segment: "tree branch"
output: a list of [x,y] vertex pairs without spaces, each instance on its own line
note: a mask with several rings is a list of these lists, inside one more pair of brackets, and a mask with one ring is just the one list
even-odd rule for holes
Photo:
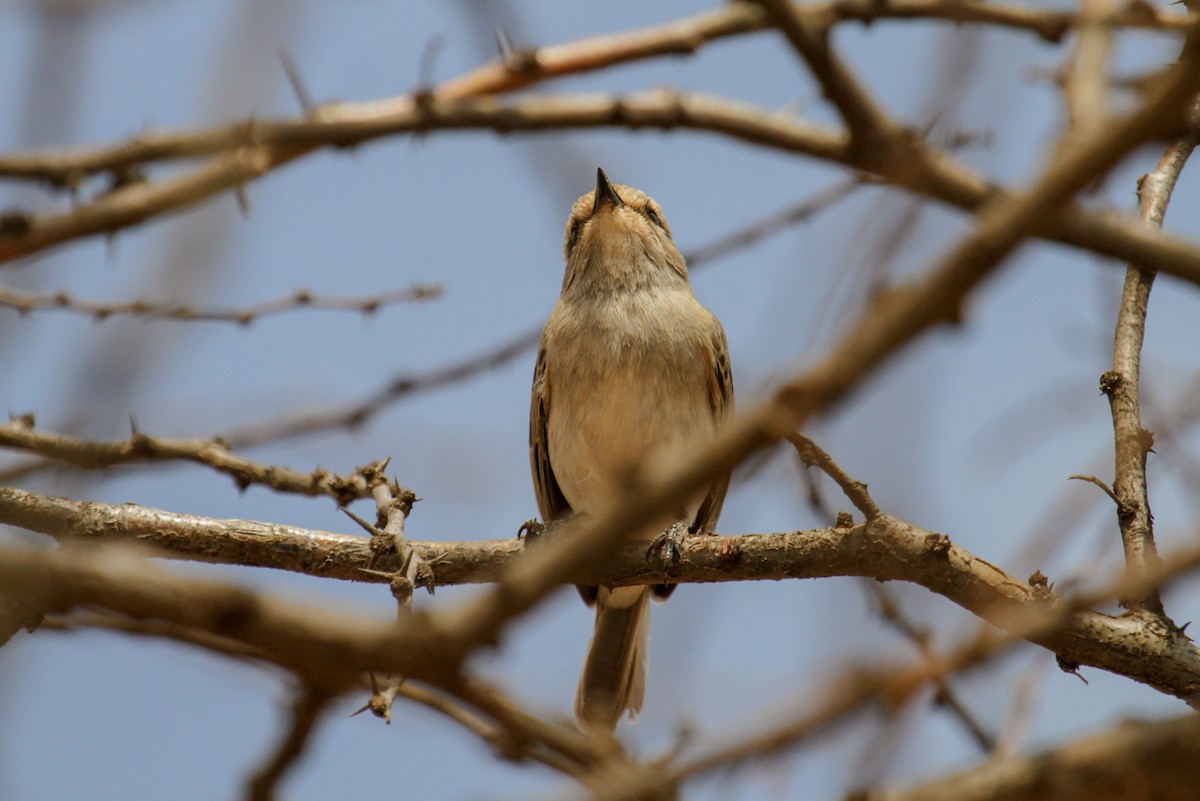
[[[683,545],[681,564],[665,580],[676,583],[855,576],[917,583],[999,626],[1009,627],[1054,601],[1047,591],[1014,577],[951,542],[949,537],[882,515],[862,526],[771,534],[689,538]],[[130,540],[161,549],[165,556],[282,569],[323,577],[376,582],[386,581],[385,573],[399,568],[397,554],[379,556],[372,571],[361,570],[372,556],[367,538],[251,522],[184,516],[136,506],[78,502],[45,498],[18,490],[0,489],[0,521],[65,540],[110,543]],[[1119,673],[1191,702],[1200,701],[1200,653],[1183,636],[1131,620],[1082,611],[1062,631],[1039,643],[1068,661]],[[410,547],[430,565],[439,586],[500,580],[552,543],[531,548],[528,555],[519,541],[510,539],[475,542],[410,542]],[[559,574],[551,584],[580,583],[614,586],[663,583],[661,566],[646,562],[644,543],[621,543],[604,562],[584,560]],[[1200,560],[1200,553],[1189,553],[1171,562],[1171,576]],[[453,617],[469,614],[470,604]],[[569,532],[560,538],[572,545]]]
[[367,316],[384,307],[401,303],[432,299],[441,296],[443,290],[440,284],[417,284],[409,287],[363,296],[342,296],[317,294],[305,289],[298,290],[288,296],[240,308],[214,309],[197,308],[186,304],[157,302],[140,299],[129,301],[101,302],[77,298],[66,292],[58,292],[51,294],[26,292],[8,287],[0,287],[0,305],[14,309],[22,314],[38,310],[63,310],[91,316],[99,322],[120,315],[156,320],[224,322],[248,325],[263,317],[280,314],[299,309],[316,309],[356,312]]
[[263,485],[282,492],[311,496],[325,495],[344,505],[370,494],[366,473],[371,467],[360,468],[344,477],[320,469],[307,474],[282,467],[257,463],[235,455],[223,439],[178,440],[154,438],[136,431],[127,440],[110,442],[83,440],[59,434],[35,431],[31,416],[25,416],[0,425],[0,448],[16,449],[91,469],[96,469],[125,464],[182,460],[206,465],[233,478],[239,489],[243,490],[252,485]]
[[[1156,273],[1154,269],[1132,264],[1128,267],[1115,331],[1113,369],[1101,377],[1101,388],[1109,398],[1115,439],[1115,475],[1112,489],[1117,501],[1117,515],[1128,569],[1135,574],[1154,568],[1157,558],[1145,470],[1147,457],[1153,446],[1153,434],[1142,427],[1139,400],[1140,366],[1149,297]],[[1184,165],[1200,138],[1200,95],[1190,102],[1189,131],[1170,145],[1154,171],[1139,181],[1139,203],[1141,218],[1149,226],[1161,227],[1171,194]],[[1146,612],[1166,618],[1157,590],[1150,588],[1146,594],[1122,598],[1123,605],[1135,612]]]
[[[65,213],[37,217],[12,212],[0,227],[0,264],[82,236],[112,231],[212,196],[324,146],[348,146],[399,133],[462,129],[492,129],[502,132],[601,127],[683,129],[714,132],[746,142],[806,155],[856,169],[879,168],[877,179],[974,213],[1012,195],[944,152],[912,141],[906,157],[878,163],[857,153],[848,136],[747,104],[703,95],[657,91],[614,98],[607,96],[530,97],[514,101],[484,100],[436,101],[422,95],[361,104],[337,104],[319,108],[311,118],[294,121],[255,121],[199,133],[157,134],[153,140],[170,151],[239,149],[236,156],[218,158],[218,165],[162,184],[133,184]],[[1200,247],[1113,214],[1090,212],[1064,201],[1041,220],[1034,234],[1122,260],[1148,265],[1200,285]],[[145,136],[112,150],[158,153]],[[1167,135],[1183,125],[1174,115],[1144,135]]]
[[1200,716],[1191,715],[1162,721],[1122,723],[1113,730],[1033,755],[989,762],[952,776],[909,788],[864,793],[860,801],[1079,801],[1127,801],[1135,797],[1160,801],[1191,801],[1196,794],[1195,769],[1200,762]]
[[331,698],[326,692],[310,687],[297,689],[290,705],[290,716],[288,725],[275,750],[247,782],[246,801],[271,801],[277,797],[277,786],[285,774],[298,763],[307,748],[321,715],[327,710]]

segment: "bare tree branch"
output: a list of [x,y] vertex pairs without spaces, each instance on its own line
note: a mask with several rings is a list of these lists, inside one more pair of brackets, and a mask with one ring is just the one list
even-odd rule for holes
[[287,772],[299,762],[308,746],[319,719],[329,706],[330,696],[324,691],[311,687],[297,689],[290,705],[288,725],[275,750],[247,782],[246,801],[270,801],[278,797],[277,786]]
[[104,468],[124,464],[183,460],[206,465],[233,478],[240,490],[258,484],[283,492],[312,496],[328,495],[342,505],[370,495],[363,467],[343,477],[320,469],[307,474],[282,467],[253,462],[233,454],[227,443],[220,439],[194,440],[156,439],[135,430],[127,440],[111,442],[91,441],[34,430],[32,418],[28,415],[0,425],[0,448],[16,449],[90,469]]
[[870,97],[840,58],[834,53],[829,40],[832,17],[822,18],[784,0],[757,0],[772,21],[782,32],[818,80],[825,98],[835,106],[846,125],[861,160],[872,158],[888,161],[888,147],[904,133]]
[[240,308],[218,309],[197,308],[185,303],[168,303],[143,300],[104,302],[81,299],[62,291],[50,294],[28,292],[0,286],[0,304],[24,313],[40,310],[63,310],[91,316],[99,321],[119,316],[128,316],[154,320],[225,322],[248,325],[261,318],[300,309],[308,309],[356,312],[365,315],[372,314],[387,306],[436,298],[442,296],[443,288],[438,284],[417,284],[412,286],[364,296],[321,295],[302,288],[288,296]]
[[1195,766],[1200,763],[1200,717],[1191,715],[1162,721],[1126,722],[1110,731],[1037,754],[989,762],[959,774],[909,788],[865,793],[861,801],[1078,801],[1126,801],[1135,797],[1162,801],[1189,801],[1195,797]]
[[[688,538],[682,549],[682,561],[665,580],[675,583],[852,576],[917,583],[999,626],[1009,628],[1055,600],[1046,589],[1023,582],[951,542],[949,537],[882,515],[863,526],[772,534]],[[86,540],[108,543],[130,540],[163,549],[162,555],[295,571],[315,576],[378,582],[399,567],[396,555],[379,556],[372,571],[361,570],[372,554],[366,538],[259,523],[183,516],[137,506],[88,503],[42,498],[17,490],[0,489],[0,520],[69,541]],[[1052,639],[1037,642],[1066,660],[1119,673],[1191,702],[1200,702],[1200,651],[1175,632],[1095,612],[1084,612]],[[516,573],[553,542],[537,546],[525,555],[520,541],[510,539],[475,542],[411,542],[411,547],[431,566],[438,585],[491,582]],[[565,569],[550,583],[555,587],[565,582],[616,586],[663,583],[662,568],[645,560],[645,543],[622,543],[603,561],[584,560]],[[1180,555],[1160,575],[1174,575],[1200,559],[1200,552]],[[455,621],[472,613],[470,603],[451,617]],[[471,642],[491,641],[480,632]],[[569,548],[571,533],[560,536]]]
[[[312,117],[297,121],[253,121],[207,132],[157,135],[156,140],[172,150],[239,148],[209,167],[162,184],[133,184],[66,213],[46,216],[10,215],[8,224],[0,226],[0,263],[79,237],[112,231],[217,194],[323,146],[347,146],[403,132],[487,128],[505,132],[582,127],[682,128],[715,132],[737,139],[830,161],[856,169],[880,168],[878,179],[972,212],[1011,196],[944,152],[904,136],[892,143],[898,157],[882,164],[858,152],[849,136],[728,99],[660,91],[613,98],[609,96],[535,97],[508,102],[490,99],[443,101],[421,95],[363,104],[340,104],[322,107]],[[1047,204],[1034,234],[1106,255],[1151,266],[1200,285],[1200,247],[1114,215],[1084,211],[1057,194],[1058,204]],[[1169,108],[1139,139],[1169,135],[1183,126],[1176,108]],[[145,137],[125,147],[139,150]]]
[[[1139,398],[1140,366],[1149,296],[1156,273],[1154,269],[1133,264],[1128,267],[1114,337],[1114,360],[1112,370],[1101,377],[1101,388],[1109,398],[1115,439],[1115,474],[1112,491],[1117,501],[1117,514],[1128,568],[1135,574],[1152,568],[1157,559],[1145,471],[1147,456],[1152,449],[1153,434],[1142,427]],[[1139,185],[1139,204],[1142,218],[1147,225],[1160,227],[1172,192],[1184,165],[1200,138],[1200,100],[1200,95],[1190,103],[1188,132],[1169,146],[1155,171],[1143,177]],[[1146,595],[1122,598],[1122,603],[1132,611],[1166,617],[1158,594],[1152,587]]]
[[[221,438],[235,447],[250,447],[333,429],[352,429],[365,424],[382,410],[413,394],[435,390],[459,383],[482,373],[502,367],[534,349],[540,339],[542,324],[538,323],[497,346],[490,345],[478,353],[422,374],[393,376],[383,387],[356,401],[319,411],[289,414],[269,421],[225,432]],[[864,176],[856,176],[838,182],[779,212],[767,216],[710,242],[689,250],[685,254],[689,272],[693,272],[733,253],[807,220],[848,196],[852,191],[868,182]]]

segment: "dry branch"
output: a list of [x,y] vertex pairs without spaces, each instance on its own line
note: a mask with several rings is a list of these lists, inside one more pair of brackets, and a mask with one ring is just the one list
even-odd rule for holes
[[[679,583],[855,576],[917,583],[999,626],[1009,628],[1055,601],[1044,588],[1031,586],[952,543],[949,537],[882,515],[867,524],[851,528],[687,539],[681,564],[665,580]],[[260,523],[179,515],[138,506],[91,503],[45,498],[18,490],[0,489],[0,521],[62,539],[110,543],[131,540],[160,549],[164,555],[224,563],[277,568],[316,576],[365,581],[386,581],[382,574],[400,568],[396,554],[378,557],[373,572],[361,570],[373,556],[367,538]],[[1134,620],[1082,611],[1065,628],[1039,643],[1067,661],[1117,672],[1193,703],[1200,702],[1200,654],[1184,636]],[[431,565],[438,585],[499,581],[529,561],[520,542],[510,539],[475,542],[409,542],[414,551]],[[646,562],[644,542],[619,544],[603,562],[585,560],[560,572],[550,584],[579,583],[610,585],[653,584],[664,582],[661,566]],[[1200,554],[1185,555],[1170,567],[1175,572],[1188,568]],[[532,548],[529,557],[550,546]]]
[[0,286],[0,304],[22,313],[40,310],[63,310],[90,316],[99,321],[120,316],[128,316],[153,320],[225,322],[248,325],[263,317],[304,309],[358,312],[364,315],[373,314],[386,306],[441,297],[443,290],[440,284],[418,284],[413,286],[364,296],[343,296],[318,294],[303,288],[287,296],[239,308],[217,309],[195,307],[188,304],[159,302],[137,299],[130,301],[102,302],[77,298],[65,291],[48,294],[28,292]]
[[[1146,461],[1153,444],[1153,434],[1142,427],[1139,396],[1141,356],[1149,297],[1156,274],[1153,266],[1130,264],[1127,271],[1115,329],[1113,369],[1101,377],[1101,388],[1109,398],[1115,439],[1115,473],[1112,492],[1116,500],[1117,514],[1128,569],[1135,574],[1153,569],[1157,560],[1146,476]],[[1147,226],[1160,227],[1173,190],[1184,165],[1200,139],[1200,100],[1200,96],[1189,102],[1189,131],[1170,145],[1154,170],[1139,182],[1139,204],[1141,217]],[[1121,599],[1126,608],[1166,617],[1157,590],[1150,588],[1146,594]]]
[[[876,179],[971,212],[1013,196],[949,155],[905,134],[888,145],[893,158],[884,162],[860,152],[845,133],[829,131],[784,114],[719,97],[660,91],[613,97],[606,95],[444,101],[419,95],[372,103],[324,105],[308,119],[246,122],[208,132],[155,135],[155,140],[174,149],[238,149],[235,156],[222,156],[218,165],[160,184],[137,184],[117,190],[67,213],[21,217],[19,223],[0,227],[0,262],[7,262],[74,238],[115,230],[210,197],[324,146],[348,146],[399,133],[462,129],[489,129],[506,132],[598,127],[688,129],[718,133],[741,141],[825,160],[858,170],[879,169]],[[1149,231],[1135,220],[1082,210],[1067,200],[1051,209],[1033,234],[1108,256],[1147,265],[1200,285],[1200,247],[1171,235]],[[1145,136],[1168,136],[1183,125],[1177,114],[1168,115]],[[147,135],[124,146],[135,151],[144,148]]]
[[91,441],[35,430],[29,417],[22,417],[0,426],[0,447],[19,450],[90,469],[97,469],[126,464],[152,462],[185,461],[206,465],[233,478],[240,490],[258,484],[283,492],[312,496],[327,495],[342,505],[369,495],[368,481],[363,472],[370,468],[361,468],[343,477],[323,470],[305,473],[282,467],[257,463],[235,455],[223,439],[176,440],[155,438],[136,431],[126,440],[109,442]]
[[270,801],[278,797],[277,786],[288,771],[298,764],[307,749],[320,718],[329,706],[330,696],[321,690],[310,687],[296,689],[290,706],[288,724],[276,748],[247,782],[246,801]]
[[1157,801],[1190,801],[1196,797],[1196,766],[1200,764],[1200,716],[1193,715],[1161,721],[1124,723],[1110,731],[1037,754],[986,763],[965,772],[910,788],[865,793],[860,801],[1079,801],[1128,801],[1132,799],[1153,799]]

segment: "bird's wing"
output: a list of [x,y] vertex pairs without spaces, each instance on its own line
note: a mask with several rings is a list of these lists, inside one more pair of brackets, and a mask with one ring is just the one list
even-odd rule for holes
[[573,511],[562,492],[550,463],[547,431],[551,399],[551,377],[547,368],[545,341],[544,336],[537,355],[531,397],[530,426],[530,456],[535,495],[542,519],[546,523],[569,516]]
[[[535,495],[543,522],[548,523],[569,517],[574,511],[562,492],[550,462],[547,429],[550,411],[551,393],[551,377],[547,362],[544,334],[538,352],[531,395],[530,430],[530,456]],[[598,587],[578,584],[577,589],[585,602],[591,606],[597,599]]]
[[[734,409],[734,391],[728,345],[723,328],[714,316],[713,321],[715,328],[709,344],[709,399],[714,418],[719,425],[732,416]],[[730,474],[725,474],[713,482],[693,521],[692,532],[698,534],[710,534],[716,526],[730,482]]]

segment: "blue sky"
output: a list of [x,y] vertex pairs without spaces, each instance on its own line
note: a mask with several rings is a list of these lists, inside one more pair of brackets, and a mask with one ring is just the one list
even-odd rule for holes
[[[699,133],[579,131],[503,137],[473,131],[395,138],[347,152],[320,152],[247,187],[248,215],[228,196],[116,237],[70,245],[0,275],[10,285],[112,301],[137,297],[236,307],[308,288],[321,293],[368,294],[420,282],[443,284],[443,298],[374,315],[302,311],[239,327],[0,311],[0,403],[11,412],[36,411],[41,427],[101,438],[124,437],[131,414],[148,434],[199,436],[361,398],[398,375],[417,375],[487,349],[545,320],[561,282],[561,234],[571,202],[591,187],[596,166],[659,200],[685,253],[815,193],[843,177],[836,168]],[[1095,488],[1065,480],[1072,472],[1111,475],[1111,425],[1096,380],[1111,364],[1112,325],[1123,269],[1055,245],[1029,244],[971,301],[963,328],[935,332],[897,358],[810,432],[895,515],[940,532],[1018,576],[1039,568],[1055,579],[1101,575],[1118,564],[1118,536],[1109,504]],[[208,0],[162,5],[126,0],[53,13],[30,1],[0,7],[0,148],[116,142],[148,126],[187,127],[299,113],[276,54],[285,47],[316,100],[368,100],[413,90],[432,40],[432,80],[447,80],[493,57],[492,28],[501,24],[518,45],[546,44],[652,24],[711,7],[701,3],[336,3]],[[170,644],[100,634],[38,632],[0,651],[0,796],[15,801],[85,797],[233,798],[280,726],[281,678]],[[707,737],[753,725],[811,697],[845,664],[911,656],[911,647],[881,623],[860,583],[843,580],[685,587],[656,612],[647,712],[625,735],[645,755],[669,745],[685,723]],[[960,214],[929,206],[910,219],[904,194],[867,188],[812,220],[693,274],[695,291],[727,328],[740,402],[748,403],[820,355],[857,316],[867,275],[916,276],[970,224]],[[330,431],[249,451],[260,461],[341,471],[390,455],[393,474],[423,497],[407,528],[415,540],[506,538],[535,510],[526,456],[530,354],[447,390],[408,397],[354,432]],[[836,41],[875,95],[914,125],[955,95],[954,74],[968,81],[949,118],[952,127],[989,134],[959,156],[1008,184],[1033,178],[1062,120],[1058,92],[1045,77],[1068,53],[1025,35],[906,21],[840,30]],[[346,716],[359,701],[348,698],[321,731],[309,758],[284,787],[287,799],[547,796],[566,785],[542,768],[505,765],[448,723],[415,706],[399,707],[395,725]],[[832,798],[862,780],[900,781],[967,764],[976,756],[955,723],[927,705],[909,715],[885,765],[866,770],[870,724],[828,737],[808,754],[699,788],[690,798]],[[728,95],[833,124],[817,90],[780,36],[764,33],[713,43],[690,58],[664,58],[546,84],[536,92],[627,91],[667,86]],[[1051,656],[1031,646],[960,685],[971,706],[993,731],[1002,728],[1020,676],[1036,675],[1041,691],[1028,745],[1043,745],[1129,717],[1181,713],[1182,704],[1126,680],[1085,669],[1089,685],[1055,670]],[[39,492],[350,532],[354,529],[332,503],[247,490],[197,467],[118,470],[88,482],[56,474],[26,484]],[[568,715],[591,613],[563,591],[494,654],[479,659],[479,669],[543,715]],[[1194,289],[1164,278],[1153,292],[1145,355],[1148,401],[1167,409],[1189,393],[1200,326]],[[737,533],[817,527],[792,457],[782,452],[732,490],[718,530]],[[171,564],[170,569],[222,578],[385,617],[393,612],[386,590],[232,568]],[[1195,490],[1168,468],[1195,438],[1184,435],[1151,458],[1152,500],[1163,550],[1195,541]],[[919,588],[889,586],[942,645],[971,630],[974,618]],[[1171,38],[1137,34],[1114,52],[1121,75],[1172,60]],[[1158,156],[1147,148],[1121,167],[1089,203],[1131,209],[1134,181]],[[1186,174],[1168,214],[1168,227],[1187,234],[1200,205],[1194,176]],[[0,205],[45,208],[64,201],[36,190],[0,187]],[[1200,595],[1184,590],[1168,596],[1177,621],[1196,616]],[[1054,536],[1064,543],[1051,557],[1025,555]],[[471,590],[447,588],[429,603],[454,604]]]

